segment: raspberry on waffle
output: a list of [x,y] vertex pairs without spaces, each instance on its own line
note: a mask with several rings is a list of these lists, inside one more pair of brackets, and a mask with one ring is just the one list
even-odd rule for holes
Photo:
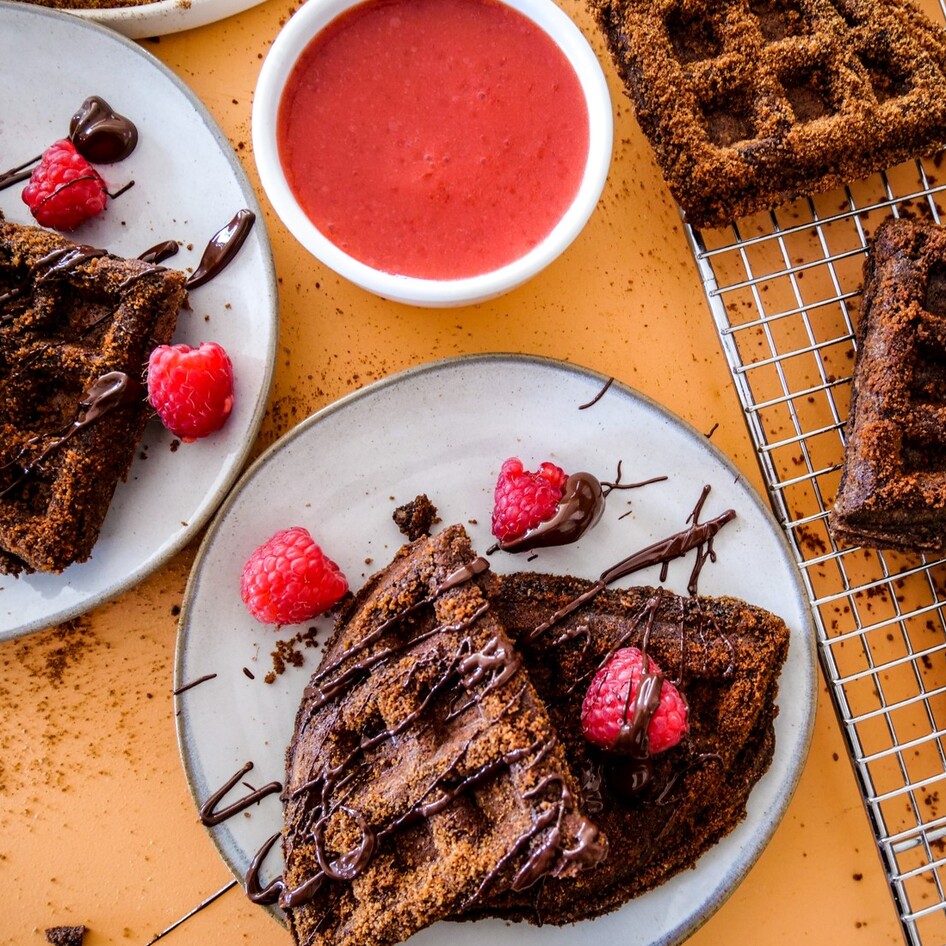
[[153,346],[169,340],[185,297],[184,274],[134,260],[119,259],[100,249],[78,244],[50,232],[0,220],[0,572],[62,571],[68,565],[89,558],[117,484],[127,473],[149,413],[142,383],[143,367]]
[[[763,609],[730,597],[678,596],[664,589],[645,587],[602,591],[580,608],[563,616],[530,643],[531,632],[592,587],[591,582],[572,577],[527,573],[491,577],[488,600],[514,640],[520,642],[524,665],[564,745],[568,761],[582,782],[581,805],[609,837],[609,854],[598,867],[571,878],[548,878],[543,885],[524,892],[501,891],[469,912],[469,916],[491,915],[537,923],[564,924],[608,912],[686,869],[745,818],[748,795],[771,763],[775,744],[774,721],[779,674],[788,651],[789,630],[781,619]],[[687,700],[688,726],[679,743],[642,759],[637,753],[613,752],[593,746],[582,732],[582,703],[596,673],[623,648],[635,648],[647,654]]]
[[946,29],[933,24],[907,0],[601,0],[589,0],[670,190],[692,226],[713,228],[798,197],[828,190],[909,158],[932,153],[946,144]]
[[831,534],[840,543],[914,551],[942,551],[946,546],[946,402],[946,228],[888,219],[875,233],[865,265],[865,285],[857,335],[857,351],[841,481],[829,523]]

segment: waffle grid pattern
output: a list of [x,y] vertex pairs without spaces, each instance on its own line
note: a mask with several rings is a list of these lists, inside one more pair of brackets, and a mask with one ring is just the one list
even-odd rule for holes
[[825,190],[915,154],[926,153],[946,136],[946,50],[943,32],[899,0],[689,0],[592,0],[620,71],[628,85],[640,121],[670,186],[694,227],[718,226],[800,193]]
[[[907,944],[923,946],[946,941],[946,558],[835,546],[827,529],[827,517],[839,485],[854,360],[854,332],[860,300],[867,240],[882,220],[895,215],[946,225],[946,151],[930,158],[901,165],[838,190],[741,220],[725,230],[687,231],[773,508],[784,527],[805,582],[817,630],[819,659],[841,724]],[[946,1],[938,0],[941,18],[946,21]]]

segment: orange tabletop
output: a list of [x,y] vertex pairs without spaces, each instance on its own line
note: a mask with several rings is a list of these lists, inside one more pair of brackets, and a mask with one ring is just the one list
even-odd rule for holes
[[[0,871],[5,907],[0,912],[0,944],[44,943],[44,928],[84,923],[87,946],[145,943],[232,879],[195,811],[178,755],[171,690],[177,617],[197,542],[136,588],[75,620],[0,646]],[[428,361],[465,353],[518,352],[563,358],[620,380],[657,400],[709,435],[761,492],[763,483],[680,218],[581,0],[562,0],[602,57],[612,89],[616,121],[614,161],[604,195],[587,228],[561,258],[523,288],[490,303],[453,310],[419,310],[384,301],[350,285],[316,262],[284,229],[260,193],[273,246],[280,291],[281,321],[274,382],[257,452],[312,412],[377,379]],[[904,940],[826,686],[822,683],[814,739],[799,787],[773,839],[738,890],[689,941],[694,945],[750,942],[762,946],[836,942],[878,946]],[[255,80],[272,39],[297,7],[291,0],[270,0],[240,15],[195,30],[142,42],[192,88],[218,120],[258,189],[251,144],[250,114]],[[289,934],[236,887],[164,938],[168,946],[252,943],[256,946],[286,946]]]

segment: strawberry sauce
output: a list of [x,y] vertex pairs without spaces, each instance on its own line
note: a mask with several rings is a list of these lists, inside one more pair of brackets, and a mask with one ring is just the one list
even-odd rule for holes
[[287,81],[278,116],[278,151],[291,188],[308,217],[329,240],[355,258],[387,272],[427,278],[455,278],[487,273],[523,256],[552,230],[578,191],[588,153],[590,121],[578,77],[555,43],[528,18],[495,0],[369,0],[335,19],[308,45]]

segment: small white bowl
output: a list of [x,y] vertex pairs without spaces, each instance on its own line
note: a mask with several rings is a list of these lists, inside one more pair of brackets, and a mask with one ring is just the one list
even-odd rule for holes
[[520,285],[543,269],[564,251],[584,227],[600,197],[610,165],[613,140],[612,108],[607,83],[595,54],[574,22],[551,0],[500,0],[507,6],[528,17],[555,41],[575,70],[585,98],[589,122],[589,149],[583,177],[572,203],[548,236],[522,257],[493,271],[470,277],[442,280],[390,274],[351,257],[322,234],[301,208],[289,186],[279,156],[277,141],[277,116],[283,89],[298,59],[313,38],[335,18],[366,0],[309,0],[290,19],[277,36],[263,64],[255,93],[252,114],[253,149],[263,187],[278,216],[300,243],[320,261],[355,284],[382,297],[404,303],[430,307],[446,307],[477,303],[500,295]]

